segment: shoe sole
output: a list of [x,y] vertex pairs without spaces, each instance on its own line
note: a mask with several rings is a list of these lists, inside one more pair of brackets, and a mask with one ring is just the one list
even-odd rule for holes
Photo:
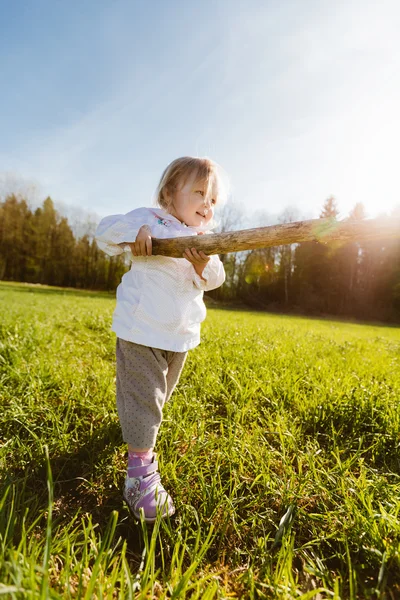
[[[129,510],[133,517],[139,521],[141,520],[140,514],[137,514],[132,508],[124,495],[123,494],[123,499],[125,502]],[[144,521],[147,523],[151,524],[155,523],[158,517],[154,517],[150,518],[150,517],[146,518],[144,515]],[[173,516],[174,515],[176,511],[175,506],[172,511],[172,512],[167,513],[160,518],[164,519],[169,518]]]

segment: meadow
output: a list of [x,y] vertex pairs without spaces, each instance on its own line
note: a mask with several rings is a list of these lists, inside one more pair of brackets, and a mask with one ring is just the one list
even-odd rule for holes
[[39,598],[190,598],[197,599],[230,598],[328,599],[400,598],[400,328],[285,316],[210,307],[202,331],[202,344],[190,353],[182,377],[166,411],[157,446],[164,485],[172,494],[178,511],[175,517],[149,528],[133,520],[121,498],[126,456],[115,406],[115,336],[110,330],[114,295],[0,282],[0,469],[0,596],[12,599]]

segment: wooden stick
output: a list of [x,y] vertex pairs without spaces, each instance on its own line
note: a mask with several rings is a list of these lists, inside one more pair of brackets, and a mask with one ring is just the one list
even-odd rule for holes
[[204,251],[207,255],[218,254],[224,254],[232,252],[312,241],[316,241],[321,243],[372,240],[382,238],[400,238],[400,220],[385,218],[357,221],[338,221],[333,218],[325,218],[236,231],[166,239],[152,238],[152,254],[181,258],[185,248],[194,248]]

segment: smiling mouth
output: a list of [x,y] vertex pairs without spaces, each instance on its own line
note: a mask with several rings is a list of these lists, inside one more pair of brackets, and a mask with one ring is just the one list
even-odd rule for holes
[[198,212],[196,213],[203,218],[205,218],[205,215],[202,214]]

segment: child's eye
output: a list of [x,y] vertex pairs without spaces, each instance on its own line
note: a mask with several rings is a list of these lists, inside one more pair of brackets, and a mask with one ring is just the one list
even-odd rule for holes
[[212,204],[215,205],[216,204],[216,200],[214,199],[212,199]]
[[197,193],[202,194],[200,195],[204,196],[204,192],[201,190],[197,190]]

